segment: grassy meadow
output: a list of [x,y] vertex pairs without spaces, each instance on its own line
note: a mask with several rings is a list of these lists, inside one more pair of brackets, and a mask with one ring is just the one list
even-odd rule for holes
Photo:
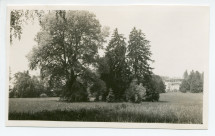
[[96,102],[70,103],[57,101],[60,99],[58,98],[9,98],[9,120],[32,120],[67,121],[76,121],[115,122],[133,122],[156,123],[167,123],[200,124],[202,123],[203,101],[202,93],[163,93],[165,94],[160,94],[160,98],[159,102],[143,102],[138,104],[134,103],[116,103]]

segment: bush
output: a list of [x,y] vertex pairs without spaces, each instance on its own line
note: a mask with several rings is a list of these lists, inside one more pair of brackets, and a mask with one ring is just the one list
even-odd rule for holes
[[125,98],[126,96],[126,101],[131,102],[139,103],[145,99],[146,91],[146,90],[143,86],[141,82],[138,86],[137,81],[135,78],[134,81],[133,79],[129,87],[126,91],[125,96],[126,94]]
[[146,92],[146,96],[145,100],[148,101],[153,101],[151,102],[158,101],[159,100],[159,96],[160,97],[158,92],[148,91]]

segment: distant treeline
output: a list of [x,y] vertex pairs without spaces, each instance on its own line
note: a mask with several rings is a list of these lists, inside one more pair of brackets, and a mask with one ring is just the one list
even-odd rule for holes
[[204,73],[201,73],[197,71],[192,70],[189,75],[187,71],[184,72],[184,78],[180,87],[180,91],[184,93],[189,92],[194,93],[198,93],[203,92],[203,87],[204,77]]

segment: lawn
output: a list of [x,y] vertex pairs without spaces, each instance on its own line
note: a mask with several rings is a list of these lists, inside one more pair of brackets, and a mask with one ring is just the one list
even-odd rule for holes
[[109,122],[125,122],[164,123],[173,123],[196,124],[202,124],[203,100],[202,93],[195,94],[187,93],[163,93],[165,94],[160,94],[160,98],[159,102],[143,102],[139,104],[129,103],[117,103],[95,102],[72,103],[60,102],[57,100],[60,98],[9,98],[9,120],[42,120],[65,121],[86,121]]

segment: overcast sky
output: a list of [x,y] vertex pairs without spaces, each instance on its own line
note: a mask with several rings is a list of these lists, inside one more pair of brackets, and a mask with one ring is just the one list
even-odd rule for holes
[[[112,35],[113,29],[118,28],[119,33],[124,34],[127,40],[130,32],[134,26],[137,28],[142,30],[145,34],[147,39],[151,41],[151,45],[152,59],[156,61],[152,65],[154,73],[159,75],[173,77],[182,77],[183,73],[186,69],[189,71],[193,69],[202,72],[207,70],[208,64],[208,54],[209,38],[209,10],[207,7],[175,6],[131,6],[93,7],[77,7],[74,6],[70,8],[71,10],[75,9],[88,10],[96,14],[97,19],[99,20],[102,26],[109,26]],[[12,74],[19,71],[28,70],[28,61],[26,56],[32,48],[33,46],[37,44],[34,40],[35,35],[36,35],[40,28],[39,24],[35,22],[32,26],[32,24],[24,25],[22,39],[20,40],[14,40],[13,44],[10,48],[10,65]],[[39,72],[30,72],[33,74],[39,74]]]

